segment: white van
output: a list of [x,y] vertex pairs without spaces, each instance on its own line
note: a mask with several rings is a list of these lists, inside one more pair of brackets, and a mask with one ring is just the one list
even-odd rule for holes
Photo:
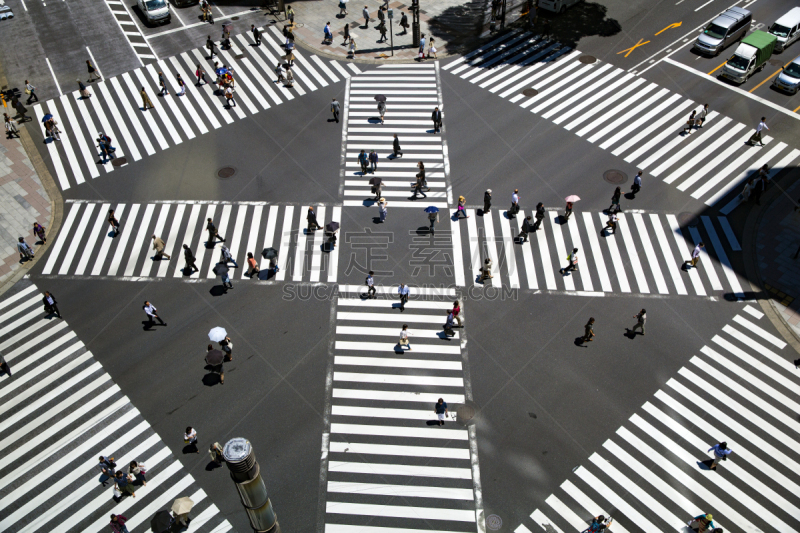
[[777,41],[775,49],[776,52],[781,52],[800,37],[800,6],[792,9],[780,18],[769,28],[769,32],[777,37]]
[[578,3],[581,0],[539,0],[538,7],[542,9],[558,13],[563,13],[566,9],[568,7]]
[[169,6],[166,0],[137,0],[139,8],[145,17],[148,24],[159,24],[171,22],[171,14],[169,10]]

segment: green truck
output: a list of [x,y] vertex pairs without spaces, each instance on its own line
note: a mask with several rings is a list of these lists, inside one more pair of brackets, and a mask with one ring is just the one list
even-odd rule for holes
[[753,74],[763,69],[775,49],[777,37],[760,29],[743,38],[734,53],[724,66],[721,75],[725,78],[737,83],[743,83]]

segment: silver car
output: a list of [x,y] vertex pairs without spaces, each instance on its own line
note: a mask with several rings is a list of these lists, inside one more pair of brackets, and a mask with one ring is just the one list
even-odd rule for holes
[[705,28],[694,44],[693,49],[703,54],[716,56],[725,48],[734,42],[739,40],[744,37],[752,21],[752,16],[750,12],[744,9],[736,7],[732,7],[711,21]]
[[800,57],[797,57],[783,69],[773,81],[772,86],[777,89],[787,92],[791,94],[796,94],[800,88]]

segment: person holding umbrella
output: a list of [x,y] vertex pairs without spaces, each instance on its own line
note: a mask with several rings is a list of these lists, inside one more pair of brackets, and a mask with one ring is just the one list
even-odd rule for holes
[[564,219],[568,221],[572,213],[574,203],[581,199],[576,195],[571,195],[565,198],[566,204]]
[[381,196],[382,181],[381,178],[375,177],[369,179],[369,184],[372,186],[371,191],[375,195],[375,199],[378,200]]
[[270,247],[262,250],[261,254],[263,258],[269,260],[268,275],[272,274],[273,275],[277,273],[279,269],[277,265],[277,258],[278,254],[276,248]]
[[425,209],[425,211],[428,215],[429,220],[430,224],[430,232],[432,236],[435,232],[434,226],[437,221],[438,223],[438,213],[439,209],[434,206],[430,206]]
[[188,497],[183,497],[175,500],[171,508],[174,517],[179,526],[186,527],[190,521],[189,514],[195,503]]
[[228,274],[229,269],[227,265],[223,263],[219,263],[214,266],[213,271],[215,274],[219,275],[223,284],[223,288],[233,288],[232,283]]
[[[224,355],[222,351],[217,349],[214,349],[212,344],[209,344],[207,348],[207,353],[205,357],[205,361],[207,365],[211,366],[211,372],[219,374],[220,378],[220,384],[224,384],[224,371],[223,367],[224,359]],[[213,328],[217,330],[222,328]]]
[[338,222],[332,221],[325,226],[325,236],[327,240],[326,245],[329,252],[333,250],[335,246],[337,240],[336,233],[341,225]]

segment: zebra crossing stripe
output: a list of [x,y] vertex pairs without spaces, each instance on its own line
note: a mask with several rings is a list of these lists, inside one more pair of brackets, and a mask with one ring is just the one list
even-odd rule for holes
[[[101,206],[94,224],[88,236],[88,239],[85,245],[85,249],[92,250],[103,226],[106,224],[106,215],[110,206],[109,202],[101,205]],[[80,259],[75,271],[75,275],[83,275],[86,268],[91,257],[91,254],[81,254]]]
[[60,276],[68,272],[72,262],[80,244],[82,237],[91,217],[92,212],[96,204],[88,204],[76,229],[77,239],[73,240],[68,248],[59,271]]

